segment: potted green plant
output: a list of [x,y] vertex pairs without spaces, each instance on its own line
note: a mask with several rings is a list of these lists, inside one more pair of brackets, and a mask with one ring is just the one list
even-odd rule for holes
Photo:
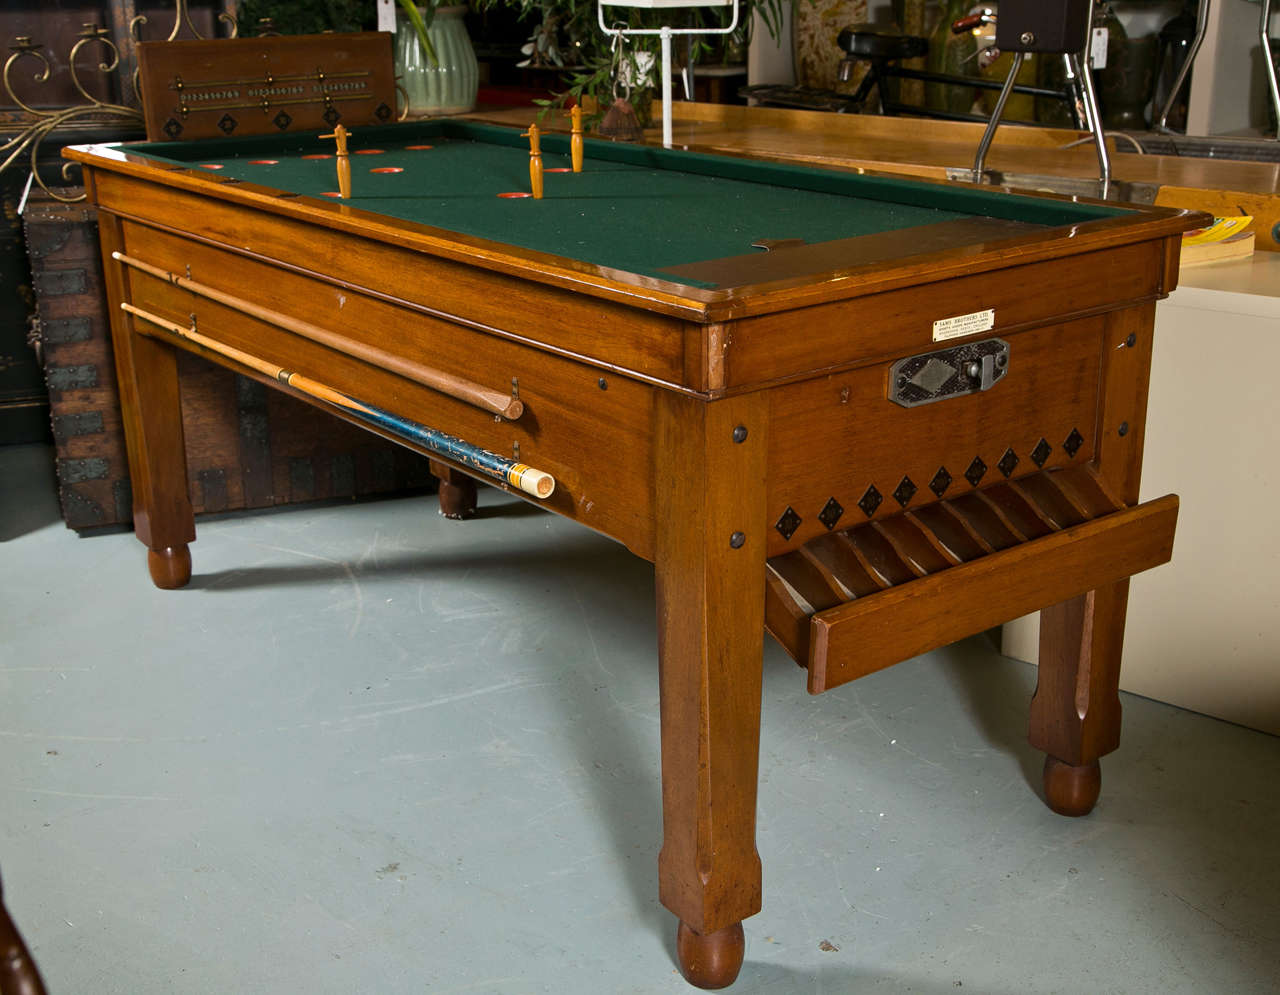
[[[560,66],[566,69],[566,89],[540,102],[546,110],[571,103],[582,103],[591,121],[599,118],[615,96],[619,80],[632,82],[630,100],[641,123],[648,123],[660,41],[656,34],[629,37],[618,51],[612,38],[599,31],[596,0],[491,0],[515,6],[537,26],[527,50],[535,64]],[[725,39],[693,35],[692,54],[694,61],[710,57],[728,62],[725,52],[736,48],[743,60],[753,17],[757,11],[772,37],[779,37],[784,11],[801,0],[740,0],[739,30]],[[658,28],[666,24],[674,28],[702,27],[718,30],[728,26],[732,7],[694,7],[669,9],[609,8],[609,23],[623,16],[631,28]]]
[[[353,32],[367,29],[375,19],[373,0],[240,0],[237,9],[237,18],[245,34],[253,33],[256,26],[268,23],[273,31],[283,34],[308,34],[328,31]],[[431,45],[427,32],[436,4],[424,6],[425,13],[421,12],[411,0],[397,0],[401,8],[430,52]]]
[[[581,103],[588,112],[588,124],[598,120],[613,101],[619,80],[630,81],[631,101],[642,123],[647,122],[652,98],[651,78],[660,42],[656,36],[631,37],[619,52],[597,25],[597,0],[467,0],[477,10],[511,9],[535,26],[525,50],[530,65],[564,69],[564,89],[539,102],[545,111],[572,103]],[[418,7],[412,0],[398,0],[401,15],[414,32],[397,32],[397,66],[410,100],[411,113],[457,113],[473,106],[475,83],[458,84],[470,77],[477,78],[474,54],[462,28],[461,14],[466,8],[448,0],[430,0]],[[240,21],[249,29],[265,17],[282,33],[361,30],[372,25],[374,8],[372,0],[240,0]],[[725,27],[730,7],[674,9],[616,9],[634,27],[686,26]],[[807,0],[741,0],[742,41],[757,10],[771,35],[778,38],[784,9]],[[708,57],[713,47],[695,35],[693,57]],[[461,68],[455,68],[453,51],[464,50]],[[443,92],[443,98],[430,97],[428,91]],[[455,96],[458,90],[471,94],[469,99]]]

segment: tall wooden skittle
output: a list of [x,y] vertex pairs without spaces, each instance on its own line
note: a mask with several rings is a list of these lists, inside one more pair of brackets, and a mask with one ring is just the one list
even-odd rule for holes
[[352,192],[351,171],[349,155],[348,140],[351,133],[341,124],[337,124],[332,134],[318,136],[324,139],[334,139],[336,144],[337,176],[340,199],[350,199]]
[[529,170],[532,196],[536,199],[543,199],[543,168],[540,145],[540,131],[535,122],[534,124],[530,124],[529,129],[521,135],[530,139],[530,157]]
[[578,173],[582,171],[584,156],[584,148],[582,114],[581,105],[576,104],[571,110],[571,160],[573,172]]

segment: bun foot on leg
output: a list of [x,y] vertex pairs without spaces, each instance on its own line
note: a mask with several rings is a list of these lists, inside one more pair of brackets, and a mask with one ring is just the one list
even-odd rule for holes
[[1096,760],[1089,764],[1074,766],[1066,763],[1051,755],[1046,755],[1044,770],[1044,786],[1046,801],[1051,810],[1061,815],[1075,817],[1086,815],[1094,808],[1100,794],[1101,780],[1100,763]]
[[442,480],[439,482],[438,499],[441,516],[455,520],[462,520],[470,518],[474,515],[477,505],[477,490],[475,481],[464,478],[458,484]]
[[472,517],[477,509],[477,484],[474,479],[448,465],[436,460],[430,460],[429,465],[430,472],[438,479],[438,501],[441,515],[449,519],[460,520]]
[[677,934],[677,956],[682,974],[689,983],[699,988],[712,990],[727,987],[735,981],[744,959],[745,945],[744,931],[741,922],[705,935],[698,933],[681,920]]
[[189,545],[180,545],[148,550],[148,564],[150,575],[156,587],[167,590],[181,588],[189,582],[192,570],[192,563]]

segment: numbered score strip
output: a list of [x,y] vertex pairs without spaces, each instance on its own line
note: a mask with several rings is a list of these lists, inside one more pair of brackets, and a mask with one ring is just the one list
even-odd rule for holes
[[934,343],[992,330],[995,323],[993,308],[961,315],[940,319],[933,321],[932,336]]

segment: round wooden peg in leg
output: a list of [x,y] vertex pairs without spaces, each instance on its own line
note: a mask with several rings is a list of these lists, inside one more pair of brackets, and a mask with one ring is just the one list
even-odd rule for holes
[[1044,785],[1046,802],[1053,811],[1061,815],[1075,817],[1086,815],[1093,809],[1099,797],[1101,784],[1100,763],[1096,760],[1089,764],[1074,766],[1066,763],[1051,755],[1046,755],[1044,770]]
[[744,931],[740,922],[705,935],[698,933],[681,920],[677,934],[677,956],[682,974],[689,983],[699,988],[711,990],[727,987],[735,981],[744,959],[745,945]]
[[156,587],[163,589],[176,589],[185,586],[190,580],[192,569],[191,553],[187,544],[172,546],[157,549],[148,549],[148,564],[150,575]]

